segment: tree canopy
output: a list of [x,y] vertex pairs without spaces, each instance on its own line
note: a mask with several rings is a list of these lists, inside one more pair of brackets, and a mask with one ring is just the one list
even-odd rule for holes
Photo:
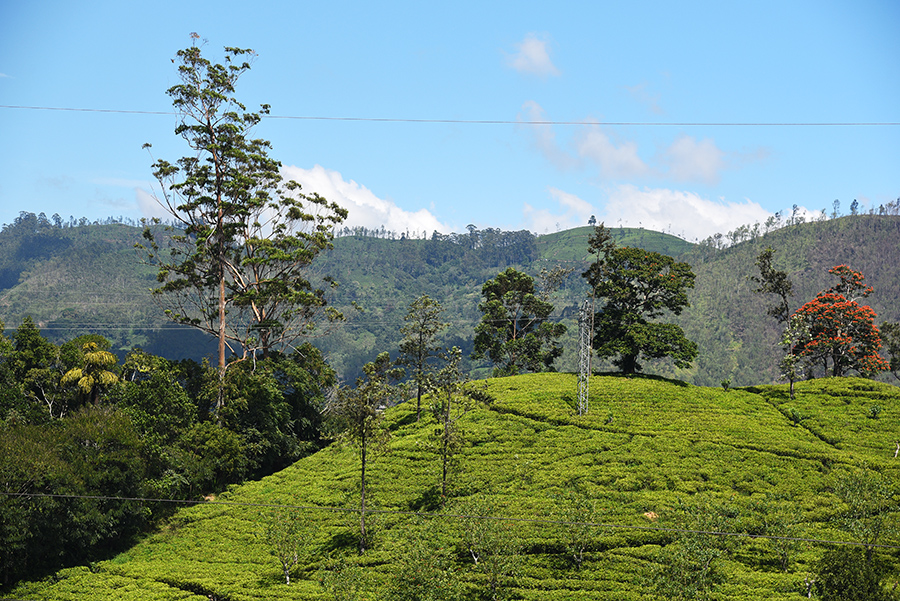
[[334,225],[346,218],[346,210],[314,193],[304,195],[295,181],[283,182],[279,172],[281,164],[268,156],[270,142],[251,137],[253,129],[270,108],[263,104],[258,112],[251,112],[234,96],[236,82],[250,67],[251,50],[225,47],[225,65],[210,63],[195,44],[177,53],[180,83],[167,90],[180,119],[175,131],[193,152],[173,163],[160,159],[153,164],[153,174],[161,186],[157,199],[178,227],[163,233],[148,224],[144,234],[151,261],[158,267],[159,288],[153,290],[173,320],[217,336],[221,407],[227,347],[241,359],[261,352],[263,357],[305,334],[320,316],[339,318],[338,312],[328,312],[324,289],[313,284],[307,270],[318,254],[331,246]]
[[687,288],[693,288],[695,277],[688,264],[659,253],[631,247],[615,247],[607,230],[602,223],[589,241],[589,249],[597,254],[597,259],[583,275],[591,287],[595,297],[603,301],[595,313],[593,346],[600,358],[613,358],[614,364],[627,374],[643,370],[639,360],[641,356],[654,359],[671,357],[677,367],[688,368],[697,354],[697,345],[686,338],[680,325],[651,322],[668,311],[677,316],[688,305]]
[[433,372],[431,361],[441,355],[441,347],[434,343],[438,333],[449,325],[441,320],[443,308],[439,302],[424,294],[411,303],[404,319],[406,323],[400,330],[403,335],[399,348],[401,355],[399,362],[410,368],[412,378],[416,386],[417,410],[417,421],[421,414],[421,397],[429,383],[429,377]]
[[371,453],[385,446],[390,434],[383,424],[383,412],[385,408],[402,397],[401,389],[394,385],[405,373],[391,361],[388,352],[379,354],[375,360],[364,366],[364,375],[356,380],[356,387],[339,387],[335,401],[329,406],[327,412],[345,436],[359,451],[360,465],[360,554],[365,551],[369,543],[369,535],[366,528],[367,477],[366,473]]
[[561,355],[562,349],[557,341],[565,332],[564,324],[548,322],[548,318],[554,309],[552,304],[540,298],[536,291],[533,278],[512,268],[508,268],[482,286],[483,301],[478,305],[483,317],[475,329],[473,359],[486,357],[495,364],[494,376],[512,375],[527,371],[535,372],[550,369],[555,359]]
[[780,324],[789,320],[790,312],[789,299],[793,294],[793,285],[787,273],[776,269],[773,264],[774,256],[776,251],[771,247],[767,247],[757,256],[756,265],[760,272],[759,276],[749,276],[749,279],[758,285],[752,292],[759,294],[776,294],[780,300],[767,308],[767,314],[776,318]]
[[830,269],[829,273],[838,277],[840,281],[834,286],[817,294],[815,298],[798,309],[794,315],[805,324],[808,333],[794,345],[794,353],[811,363],[821,365],[826,374],[830,370],[833,376],[842,376],[853,370],[865,376],[888,369],[888,364],[879,354],[881,347],[880,331],[874,324],[875,313],[870,306],[858,304],[856,298],[865,297],[873,292],[873,288],[864,284],[864,276],[843,264]]

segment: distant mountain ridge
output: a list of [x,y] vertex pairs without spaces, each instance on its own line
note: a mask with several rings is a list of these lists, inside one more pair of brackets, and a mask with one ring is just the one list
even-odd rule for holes
[[[396,352],[407,306],[424,293],[442,303],[449,326],[442,343],[459,346],[469,354],[483,282],[511,265],[537,278],[542,270],[560,266],[573,270],[554,297],[555,317],[569,326],[564,355],[557,366],[563,372],[577,369],[577,309],[589,292],[580,275],[588,265],[587,240],[593,229],[587,226],[544,235],[488,229],[422,239],[351,235],[335,238],[334,248],[313,266],[317,273],[333,277],[340,284],[331,302],[345,313],[347,320],[313,342],[322,348],[345,381],[353,381],[361,366],[382,351]],[[778,326],[764,311],[770,300],[754,294],[747,276],[756,274],[755,257],[768,245],[776,249],[776,268],[787,270],[795,284],[792,311],[833,283],[826,270],[843,263],[863,273],[876,292],[865,301],[879,314],[876,323],[900,320],[900,216],[861,215],[788,226],[727,247],[691,243],[664,233],[632,228],[610,228],[618,243],[661,252],[692,264],[697,280],[689,295],[691,307],[675,320],[700,347],[700,354],[692,370],[680,371],[665,362],[646,363],[645,371],[714,387],[727,378],[734,386],[775,382]],[[105,335],[120,354],[135,346],[171,358],[205,356],[212,348],[206,336],[171,325],[147,292],[155,285],[155,269],[143,264],[134,244],[140,240],[141,228],[119,224],[58,227],[26,219],[0,231],[0,317],[8,330],[16,327],[26,315],[31,315],[48,338],[57,342],[90,332]],[[476,376],[487,373],[485,365],[468,365]]]

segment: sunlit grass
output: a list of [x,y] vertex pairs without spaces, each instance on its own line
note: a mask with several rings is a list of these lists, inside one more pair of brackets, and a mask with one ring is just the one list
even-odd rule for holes
[[[454,510],[461,502],[480,494],[494,505],[524,549],[517,591],[523,599],[652,599],[648,578],[660,561],[672,534],[655,528],[668,526],[679,501],[701,496],[737,507],[733,531],[760,533],[759,508],[782,504],[800,515],[794,536],[840,540],[849,538],[834,522],[842,507],[828,487],[835,470],[864,465],[896,478],[900,389],[858,378],[799,382],[795,401],[788,398],[786,385],[723,391],[649,377],[592,377],[589,414],[579,417],[574,410],[577,380],[572,374],[537,374],[490,380],[483,383],[493,403],[474,408],[460,420],[465,437],[447,506],[450,517],[439,512],[440,465],[431,438],[436,425],[429,417],[417,423],[410,402],[386,411],[386,423],[392,436],[388,451],[370,458],[369,469],[374,546],[364,557],[357,556],[355,537],[359,468],[356,450],[336,444],[260,481],[233,488],[213,502],[179,511],[164,528],[121,556],[93,568],[68,570],[59,582],[23,585],[16,593],[23,598],[70,599],[76,590],[89,591],[92,599],[133,598],[131,590],[143,590],[143,599],[206,599],[211,594],[230,599],[327,599],[317,577],[342,557],[363,567],[370,599],[376,599],[390,580],[395,559],[434,520],[428,535],[451,548],[464,582],[473,587],[480,582],[464,549],[458,547]],[[727,577],[718,590],[727,599],[799,599],[801,582],[823,549],[809,542],[797,548],[789,572],[779,571],[772,541],[742,537],[721,564]],[[315,528],[290,586],[286,586],[260,535],[273,505],[295,505]],[[564,498],[573,492],[596,500],[598,526],[592,533],[582,569],[575,570],[565,556]]]

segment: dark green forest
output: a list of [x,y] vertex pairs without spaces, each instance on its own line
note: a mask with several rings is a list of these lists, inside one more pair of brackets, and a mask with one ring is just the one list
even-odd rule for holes
[[[0,587],[22,578],[37,577],[59,568],[100,558],[123,548],[178,507],[166,501],[199,499],[207,493],[223,490],[227,485],[271,474],[318,450],[323,443],[321,425],[326,393],[335,385],[335,376],[315,347],[304,343],[288,356],[277,353],[265,360],[231,366],[225,384],[226,405],[218,415],[212,415],[219,377],[207,362],[172,361],[135,349],[120,364],[113,354],[101,368],[110,378],[97,377],[97,360],[111,344],[98,334],[85,334],[57,346],[44,338],[29,317],[8,337],[0,337],[0,493]],[[65,385],[72,370],[77,370],[78,384]]]

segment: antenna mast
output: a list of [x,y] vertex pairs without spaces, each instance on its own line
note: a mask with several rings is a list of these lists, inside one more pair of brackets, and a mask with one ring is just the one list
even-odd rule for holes
[[589,392],[589,381],[591,369],[591,360],[592,350],[591,346],[592,328],[592,303],[591,299],[586,299],[582,304],[579,314],[579,345],[580,353],[578,387],[578,415],[584,415],[588,412],[589,406],[588,398]]

